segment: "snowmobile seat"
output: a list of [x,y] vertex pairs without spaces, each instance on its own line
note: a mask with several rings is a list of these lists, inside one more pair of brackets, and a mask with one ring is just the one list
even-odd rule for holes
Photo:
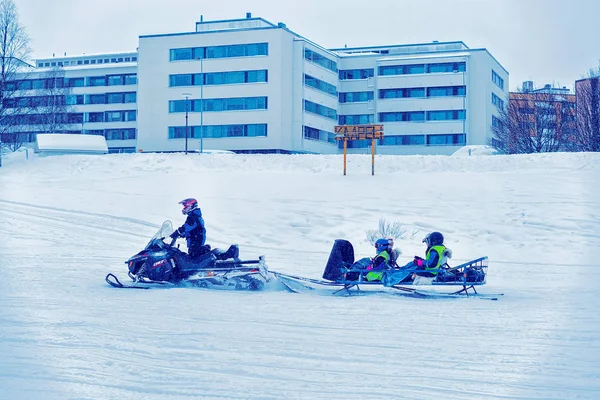
[[354,252],[352,244],[349,241],[341,239],[337,239],[334,243],[327,263],[322,278],[331,281],[339,281],[344,279],[345,270],[354,264]]

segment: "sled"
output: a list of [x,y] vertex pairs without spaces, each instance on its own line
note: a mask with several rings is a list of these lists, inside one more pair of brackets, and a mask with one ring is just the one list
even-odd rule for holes
[[[435,278],[423,279],[418,274],[427,271],[417,269],[395,268],[384,270],[384,275],[381,281],[370,281],[366,279],[367,270],[353,267],[355,265],[354,250],[352,245],[348,240],[339,239],[335,241],[321,279],[315,279],[272,271],[271,274],[276,278],[289,290],[296,293],[301,292],[313,291],[325,288],[332,290],[332,294],[344,294],[348,295],[359,294],[364,291],[361,288],[371,291],[375,289],[380,291],[389,288],[417,297],[478,296],[476,287],[485,285],[487,281],[488,257],[484,256],[453,267],[446,264],[441,267]],[[431,288],[436,287],[452,288],[451,292],[423,289],[428,286]],[[495,300],[499,295],[481,296]]]

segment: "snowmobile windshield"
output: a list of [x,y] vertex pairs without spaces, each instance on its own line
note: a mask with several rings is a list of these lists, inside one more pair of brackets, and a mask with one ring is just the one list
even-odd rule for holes
[[160,240],[166,237],[169,237],[173,231],[173,229],[172,222],[169,220],[165,220],[167,221],[164,221],[160,229],[156,232],[147,245],[146,248],[150,247],[155,240]]

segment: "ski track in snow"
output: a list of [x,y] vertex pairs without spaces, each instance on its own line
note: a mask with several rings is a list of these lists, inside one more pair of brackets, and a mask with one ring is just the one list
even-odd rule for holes
[[[220,156],[187,157],[161,154],[94,157],[71,156],[8,163],[0,171],[0,395],[2,399],[372,399],[600,399],[600,327],[596,249],[600,247],[600,210],[596,189],[600,156],[566,154],[485,158],[419,157],[380,158],[375,177],[369,176],[369,157],[349,157],[349,175],[342,178],[340,157]],[[125,260],[143,247],[165,218],[182,224],[177,201],[194,194],[201,202],[210,243],[221,247],[237,241],[245,258],[265,254],[272,270],[319,278],[334,239],[345,238],[354,243],[357,257],[373,255],[363,231],[376,228],[379,217],[403,223],[418,234],[398,241],[404,262],[423,251],[420,238],[431,229],[444,231],[458,263],[485,254],[491,256],[488,283],[479,290],[484,293],[506,293],[498,302],[473,299],[419,299],[388,291],[371,295],[348,297],[288,293],[273,282],[261,293],[216,291],[187,288],[160,288],[144,291],[111,289],[102,280],[109,271],[125,277]],[[430,189],[435,181],[443,194]],[[392,181],[394,190],[380,190]]]

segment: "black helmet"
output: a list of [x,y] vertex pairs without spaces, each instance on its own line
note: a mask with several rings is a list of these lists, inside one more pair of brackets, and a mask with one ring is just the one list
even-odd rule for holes
[[439,245],[442,245],[444,241],[444,237],[443,237],[442,233],[435,231],[437,232],[432,232],[427,235],[426,236],[423,240],[423,242],[427,244],[428,247]]

